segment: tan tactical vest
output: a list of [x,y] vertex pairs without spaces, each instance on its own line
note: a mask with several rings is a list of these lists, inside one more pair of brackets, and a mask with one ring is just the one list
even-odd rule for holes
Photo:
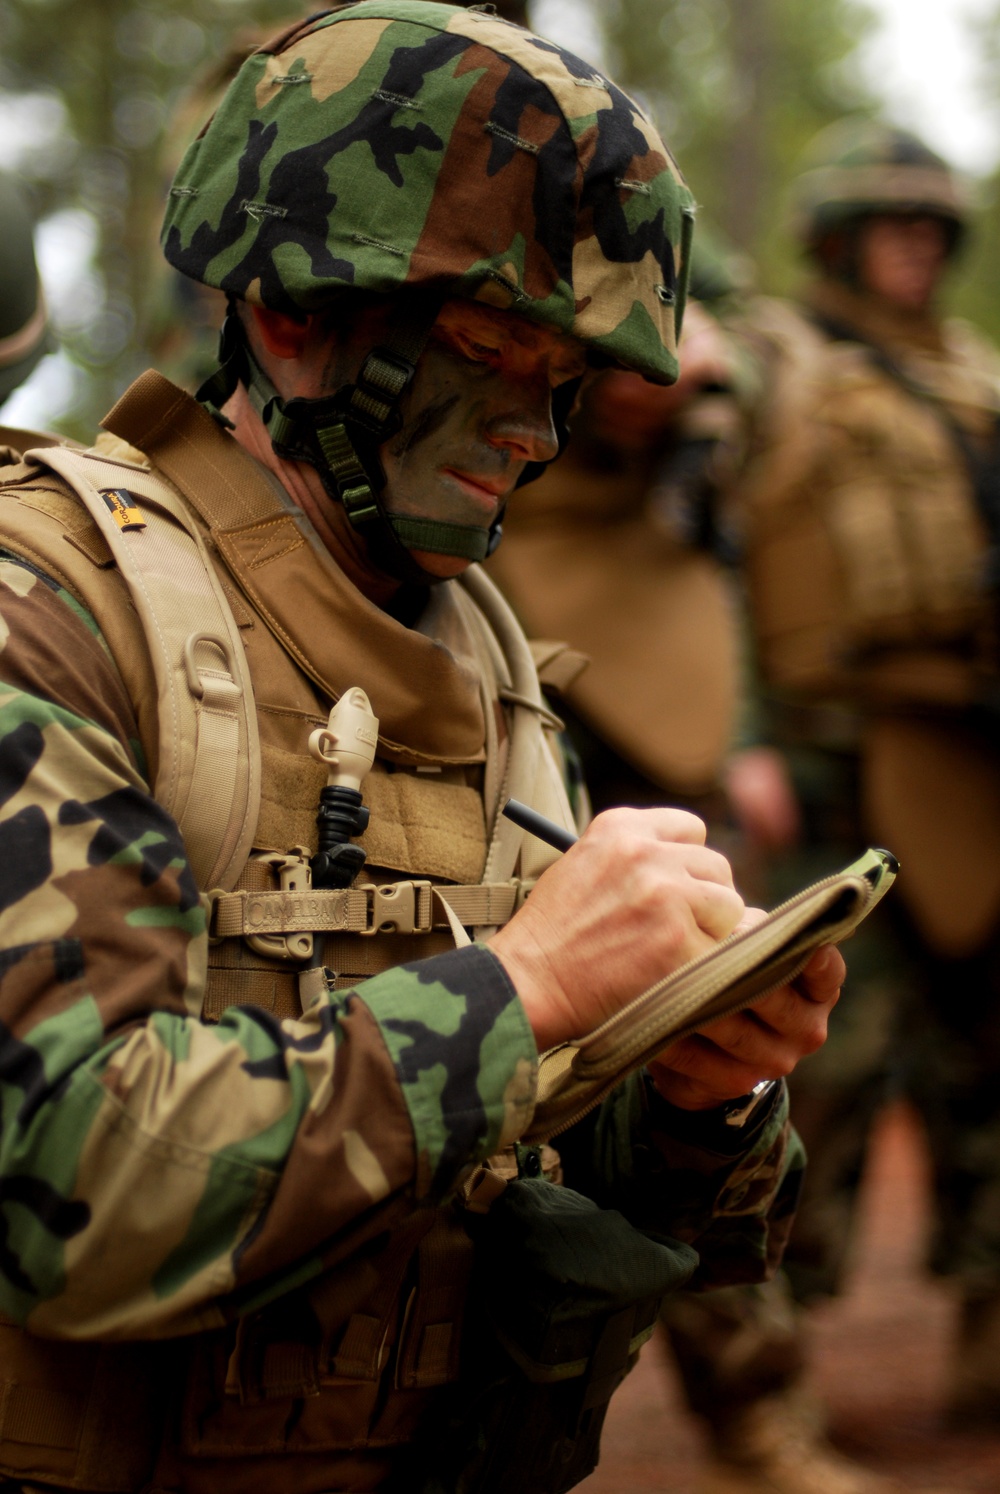
[[571,681],[564,699],[617,753],[670,795],[698,795],[714,788],[733,735],[738,683],[737,630],[733,597],[718,560],[684,545],[653,519],[647,504],[648,473],[643,466],[612,473],[591,469],[574,456],[573,448],[524,493],[513,496],[504,527],[504,542],[487,566],[531,635],[565,639],[590,660],[587,669]]
[[[38,564],[92,610],[133,700],[156,796],[176,815],[211,910],[213,940],[201,1014],[211,1022],[230,1004],[260,1004],[280,1017],[301,1011],[300,983],[314,966],[330,966],[342,986],[504,924],[554,854],[497,813],[508,794],[528,800],[570,829],[572,817],[543,725],[551,725],[524,637],[493,587],[478,570],[437,592],[416,629],[403,630],[351,588],[282,491],[190,398],[156,374],[146,374],[120,401],[95,452],[46,447],[12,470],[0,508],[0,543]],[[71,1488],[127,1494],[149,1479],[159,1440],[157,1409],[171,1408],[157,1487],[185,1490],[323,1489],[376,1487],[394,1449],[409,1441],[434,1389],[455,1379],[470,1246],[453,1211],[421,1210],[361,1260],[226,1331],[177,1346],[48,1344],[0,1322],[0,1473]],[[305,883],[325,769],[304,748],[343,691],[359,683],[381,722],[378,756],[363,790],[371,814],[361,883],[342,893],[312,892]]]
[[822,696],[864,693],[873,700],[958,704],[973,698],[989,619],[982,588],[986,543],[966,465],[945,419],[945,389],[957,398],[954,415],[974,441],[988,432],[1000,406],[1000,384],[990,369],[977,369],[957,333],[940,356],[910,354],[906,368],[941,404],[917,399],[881,370],[858,343],[832,340],[789,304],[764,301],[753,310],[753,331],[765,343],[769,393],[741,490],[748,521],[748,580],[763,671],[769,683]]
[[822,743],[828,703],[845,705],[855,714],[854,743],[861,751],[866,834],[901,858],[900,892],[928,943],[945,956],[969,955],[991,937],[1000,917],[1000,767],[995,748],[962,717],[966,707],[996,690],[995,602],[984,591],[986,540],[965,462],[948,422],[957,421],[973,443],[989,436],[1000,408],[1000,376],[996,354],[961,323],[913,323],[842,287],[824,285],[813,292],[817,312],[856,326],[877,345],[886,346],[928,398],[909,393],[857,343],[833,341],[788,303],[763,300],[753,310],[752,327],[764,345],[770,392],[741,495],[748,511],[748,578],[764,679],[793,710],[798,735]]

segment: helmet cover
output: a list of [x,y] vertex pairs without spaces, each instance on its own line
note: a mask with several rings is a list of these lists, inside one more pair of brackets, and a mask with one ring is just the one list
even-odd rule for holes
[[163,231],[165,256],[182,273],[244,300],[292,314],[321,308],[343,290],[362,289],[385,294],[408,288],[471,298],[574,335],[605,359],[634,369],[660,383],[674,380],[695,205],[674,160],[639,106],[594,69],[561,48],[491,14],[420,0],[367,0],[298,23],[248,59],[199,138],[188,148],[170,193]]
[[953,226],[955,239],[964,226],[968,208],[967,196],[947,163],[910,131],[870,119],[847,118],[821,131],[807,150],[802,173],[793,185],[793,223],[797,236],[811,249],[830,233],[861,218],[875,214],[924,214],[941,218]]

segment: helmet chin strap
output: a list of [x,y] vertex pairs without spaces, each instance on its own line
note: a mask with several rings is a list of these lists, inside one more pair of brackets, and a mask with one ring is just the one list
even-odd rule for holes
[[441,306],[440,298],[413,295],[395,320],[391,338],[368,354],[355,382],[329,397],[283,399],[250,350],[240,318],[230,305],[220,337],[220,367],[199,389],[195,398],[218,413],[242,382],[279,455],[312,464],[330,497],[341,504],[353,528],[363,538],[371,561],[380,570],[405,583],[427,585],[441,580],[420,566],[411,552],[417,550],[479,562],[492,552],[500,541],[502,509],[489,528],[389,513],[384,506],[385,476],[378,449],[401,428],[399,402],[409,386]]

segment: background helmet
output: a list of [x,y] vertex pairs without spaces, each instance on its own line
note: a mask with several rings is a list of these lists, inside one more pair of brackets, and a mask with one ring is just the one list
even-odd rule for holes
[[4,224],[0,238],[0,404],[20,385],[53,344],[48,331],[45,308],[33,249],[33,220],[24,196],[11,178],[0,175],[0,223]]
[[807,150],[803,162],[805,168],[793,186],[793,227],[807,250],[814,250],[827,236],[873,214],[927,214],[943,219],[951,230],[951,247],[956,247],[965,225],[968,208],[967,196],[947,163],[912,133],[879,121],[852,118],[837,122],[820,133]]
[[204,132],[187,151],[169,195],[162,240],[167,259],[183,273],[237,297],[286,312],[317,310],[346,288],[389,293],[409,288],[470,297],[575,335],[602,356],[664,383],[677,378],[676,342],[683,301],[694,202],[672,158],[641,109],[602,75],[566,51],[490,14],[416,0],[368,0],[297,24],[247,60]]

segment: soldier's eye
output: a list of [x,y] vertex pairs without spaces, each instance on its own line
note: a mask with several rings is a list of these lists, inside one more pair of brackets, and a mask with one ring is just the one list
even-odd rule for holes
[[472,361],[495,361],[503,354],[499,342],[487,343],[479,340],[472,334],[463,330],[451,338],[452,344],[461,355]]

